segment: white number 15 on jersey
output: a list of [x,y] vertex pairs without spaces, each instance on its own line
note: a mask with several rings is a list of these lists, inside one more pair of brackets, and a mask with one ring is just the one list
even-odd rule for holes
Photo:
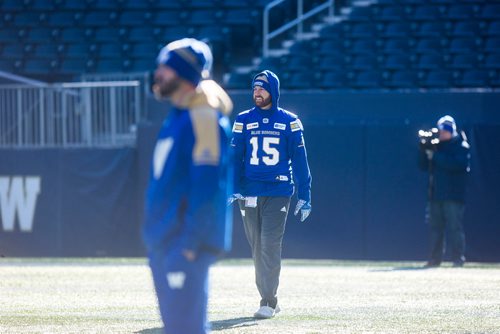
[[[279,161],[279,151],[275,147],[271,147],[271,144],[278,145],[281,139],[277,137],[262,137],[262,149],[266,155],[261,158],[264,164],[269,166],[276,165]],[[252,155],[250,161],[250,165],[259,165],[260,161],[258,156],[259,142],[259,137],[253,137],[250,139],[250,143],[252,146]]]

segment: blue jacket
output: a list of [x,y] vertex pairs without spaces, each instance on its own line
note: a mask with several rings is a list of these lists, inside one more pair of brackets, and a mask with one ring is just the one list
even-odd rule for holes
[[230,122],[224,114],[228,114],[232,106],[230,99],[214,81],[202,81],[198,87],[196,94],[186,108],[173,108],[169,113],[159,133],[153,157],[150,179],[146,197],[145,220],[143,227],[143,238],[148,251],[155,251],[161,249],[168,249],[175,243],[185,250],[220,252],[229,250],[231,238],[231,216],[226,204],[227,196],[232,193],[231,184],[229,148],[230,140]]
[[469,144],[460,134],[449,141],[441,142],[437,145],[436,150],[431,161],[427,157],[424,150],[420,150],[419,157],[419,163],[421,170],[432,172],[431,196],[431,200],[437,201],[451,200],[465,202],[466,178],[470,170],[470,161]]
[[303,134],[303,127],[296,115],[279,107],[279,80],[271,71],[265,71],[255,76],[265,75],[268,79],[270,85],[272,102],[272,109],[264,110],[257,107],[242,112],[237,116],[233,126],[233,139],[231,145],[234,151],[235,167],[235,193],[240,193],[244,196],[291,196],[294,192],[294,185],[296,185],[299,199],[310,201],[311,178]]

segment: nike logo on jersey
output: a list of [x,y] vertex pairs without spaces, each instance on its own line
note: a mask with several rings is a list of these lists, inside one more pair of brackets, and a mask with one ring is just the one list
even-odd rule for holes
[[286,207],[284,207],[279,211],[284,212],[286,213],[287,212]]
[[287,181],[289,180],[288,176],[284,175],[280,175],[276,177],[276,180],[281,181]]

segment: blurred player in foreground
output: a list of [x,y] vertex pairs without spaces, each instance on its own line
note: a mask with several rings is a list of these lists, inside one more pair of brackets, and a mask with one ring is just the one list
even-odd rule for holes
[[308,165],[302,125],[296,115],[279,107],[279,78],[272,72],[267,70],[255,75],[252,85],[255,107],[239,114],[234,122],[232,147],[234,151],[235,167],[235,191],[229,201],[238,200],[246,235],[251,247],[255,268],[256,284],[261,296],[260,307],[254,315],[257,318],[270,318],[280,311],[277,296],[281,266],[282,241],[291,198],[294,192],[294,185],[298,186],[298,200],[295,210],[295,216],[300,212],[300,221],[305,221],[311,211],[311,177]]
[[207,332],[208,271],[218,255],[230,248],[231,221],[226,203],[230,185],[229,174],[229,150],[230,124],[227,117],[232,109],[232,102],[223,89],[212,80],[203,80],[209,73],[212,61],[211,51],[206,44],[197,40],[188,38],[169,43],[158,54],[153,90],[157,99],[169,99],[173,106],[165,120],[159,133],[153,155],[149,185],[147,192],[143,237],[147,250],[165,333],[180,334],[195,334]]

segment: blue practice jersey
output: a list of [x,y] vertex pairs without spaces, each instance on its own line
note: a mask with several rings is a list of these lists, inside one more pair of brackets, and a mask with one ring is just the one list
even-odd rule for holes
[[230,212],[226,205],[226,200],[231,191],[229,147],[230,125],[228,118],[220,112],[228,108],[217,99],[217,93],[223,90],[212,81],[201,83],[189,106],[183,109],[173,108],[164,122],[159,134],[153,156],[150,179],[146,199],[145,221],[143,229],[144,240],[148,250],[168,249],[174,242],[179,242],[182,248],[198,251],[210,251],[215,252],[226,251],[230,248],[231,228]]
[[232,147],[234,151],[235,167],[235,193],[240,193],[244,196],[291,196],[294,191],[294,184],[297,185],[298,198],[309,202],[311,198],[310,192],[311,180],[303,134],[303,127],[296,115],[276,106],[279,95],[277,78],[275,82],[273,77],[268,77],[272,90],[273,108],[266,110],[256,107],[240,113],[235,120],[233,127],[233,134]]

